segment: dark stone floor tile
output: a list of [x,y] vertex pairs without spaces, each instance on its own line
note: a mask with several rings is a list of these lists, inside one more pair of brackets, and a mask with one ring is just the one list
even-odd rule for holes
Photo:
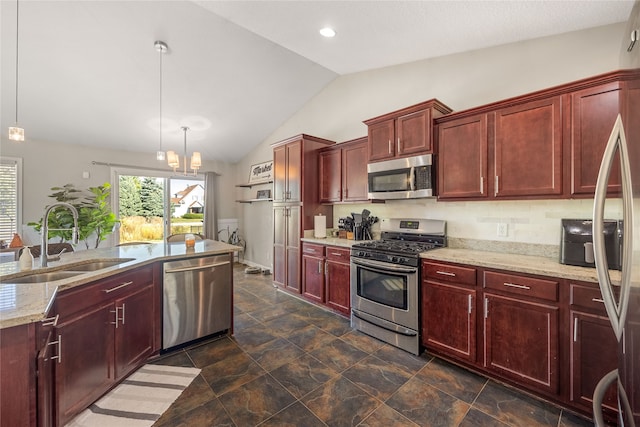
[[245,299],[240,299],[236,300],[236,294],[234,294],[234,308],[238,308],[242,312],[246,313],[250,313],[254,311],[259,310],[264,308],[264,301],[259,299],[254,296],[249,297]]
[[266,373],[260,366],[244,353],[240,353],[203,368],[201,374],[218,397],[219,396],[242,385],[247,383],[260,376]]
[[310,393],[300,401],[315,414],[319,418],[328,425],[333,427],[356,426],[380,405],[380,402],[358,387],[345,378],[341,377],[336,377]]
[[156,359],[149,363],[154,364],[181,367],[196,367],[191,359],[184,350],[179,350]]
[[374,356],[369,356],[344,372],[343,376],[362,388],[370,394],[383,401],[387,399],[397,390],[411,378],[411,374],[394,366]]
[[[583,417],[573,414],[565,410],[563,410],[561,414],[560,421],[558,425],[560,427],[593,427],[594,423],[591,419],[587,419]],[[606,424],[611,426],[615,426],[615,424]]]
[[386,404],[414,422],[422,426],[445,427],[452,426],[456,426],[462,421],[469,409],[470,405],[447,394],[442,392],[418,379],[412,378],[387,400]]
[[217,398],[216,398],[181,415],[170,419],[162,416],[152,427],[192,427],[196,426],[219,427],[236,427],[226,411]]
[[270,328],[272,332],[280,336],[287,338],[291,335],[299,330],[309,326],[309,323],[305,321],[298,317],[296,317],[290,313],[268,321],[264,323],[266,327]]
[[312,325],[309,325],[293,333],[288,339],[295,344],[304,350],[310,352],[316,349],[321,348],[328,344],[330,342],[336,339],[336,337]]
[[277,304],[285,308],[291,313],[301,311],[305,311],[309,310],[314,311],[318,310],[322,311],[322,310],[311,304],[298,298],[287,295],[283,292],[278,293],[279,296]]
[[375,356],[402,369],[403,369],[409,373],[414,374],[422,368],[428,363],[429,359],[422,357],[413,355],[405,351],[390,345],[386,344],[374,353]]
[[487,381],[487,379],[469,371],[438,359],[434,359],[417,373],[417,377],[429,384],[468,403],[472,403],[478,395]]
[[350,321],[338,315],[334,315],[334,317],[326,320],[316,325],[325,331],[330,333],[338,337],[342,336],[354,329],[350,326]]
[[463,420],[459,427],[509,427],[509,426],[494,418],[476,409],[471,408]]
[[260,425],[260,427],[323,427],[327,426],[305,407],[300,402],[296,402],[270,418]]
[[283,338],[279,338],[274,340],[270,341],[263,345],[249,351],[248,353],[261,367],[267,371],[270,371],[299,357],[305,352],[295,345]]
[[242,330],[259,324],[259,322],[248,313],[240,313],[238,314],[234,314],[234,332],[238,333],[237,332]]
[[271,330],[260,323],[254,326],[235,332],[233,337],[238,346],[244,350],[249,351],[279,337],[277,337]]
[[232,339],[228,337],[225,337],[220,339],[208,342],[198,346],[191,348],[186,351],[195,366],[195,367],[202,368],[242,353],[242,351]]
[[254,426],[272,416],[293,403],[295,399],[291,394],[269,375],[264,375],[229,392],[219,397],[222,404],[229,414],[237,426]]
[[161,425],[167,421],[167,420],[176,419],[209,402],[216,399],[215,393],[211,389],[206,381],[201,376],[197,376],[191,383],[162,415],[160,419],[155,422]]
[[337,372],[342,372],[355,364],[367,356],[367,353],[364,352],[349,344],[344,341],[338,339],[335,339],[309,353],[329,367],[333,369]]
[[295,317],[296,316],[312,325],[319,326],[324,322],[328,320],[333,319],[336,315],[328,312],[328,311],[321,309],[310,304],[305,304],[307,305],[299,307],[299,309],[293,313]]
[[297,359],[270,372],[270,374],[280,382],[291,393],[297,398],[300,398],[336,376],[336,373],[321,362],[307,353]]
[[265,308],[251,312],[251,316],[258,320],[262,322],[266,322],[273,319],[283,316],[290,312],[285,308],[280,305],[270,305],[262,306]]
[[363,351],[364,351],[370,354],[375,352],[387,344],[384,342],[361,332],[353,329],[348,332],[340,337],[343,341],[347,342]]
[[385,404],[383,404],[377,408],[374,412],[358,425],[360,427],[419,427],[418,425],[405,417],[401,414]]
[[507,387],[498,384],[493,381],[489,381],[473,404],[474,408],[486,413],[510,425],[543,426],[557,426],[560,414],[560,409],[545,402],[540,401]]

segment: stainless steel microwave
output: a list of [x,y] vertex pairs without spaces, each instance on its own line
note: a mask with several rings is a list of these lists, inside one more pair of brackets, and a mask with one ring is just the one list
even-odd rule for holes
[[424,198],[433,196],[433,181],[434,173],[431,154],[423,155],[367,164],[368,174],[368,199],[403,199]]

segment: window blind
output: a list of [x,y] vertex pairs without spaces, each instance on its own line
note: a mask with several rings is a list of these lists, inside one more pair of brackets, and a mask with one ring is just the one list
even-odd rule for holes
[[18,223],[19,171],[19,164],[18,159],[0,158],[0,239],[10,242],[13,237],[13,234],[17,232]]

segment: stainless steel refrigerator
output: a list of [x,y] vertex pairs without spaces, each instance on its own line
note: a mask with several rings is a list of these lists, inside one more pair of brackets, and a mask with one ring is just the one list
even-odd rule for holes
[[[640,90],[628,91],[621,101],[621,113],[616,120],[603,156],[594,199],[593,243],[595,261],[600,288],[610,322],[617,340],[618,368],[604,376],[595,389],[593,398],[594,420],[597,427],[605,425],[602,414],[603,398],[609,387],[617,385],[618,413],[618,425],[640,427],[640,134]],[[621,202],[624,230],[622,241],[622,272],[612,272],[608,271],[603,232],[605,204],[607,200],[613,203],[620,202],[607,198],[607,183],[614,163],[619,163],[622,192]],[[623,37],[620,55],[620,69],[640,69],[640,1],[636,0]],[[594,352],[605,350],[594,348]]]

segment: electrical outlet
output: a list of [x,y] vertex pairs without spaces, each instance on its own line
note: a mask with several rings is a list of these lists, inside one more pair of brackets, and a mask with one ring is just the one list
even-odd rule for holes
[[497,228],[497,236],[500,237],[507,237],[508,235],[508,224],[506,223],[498,223]]

